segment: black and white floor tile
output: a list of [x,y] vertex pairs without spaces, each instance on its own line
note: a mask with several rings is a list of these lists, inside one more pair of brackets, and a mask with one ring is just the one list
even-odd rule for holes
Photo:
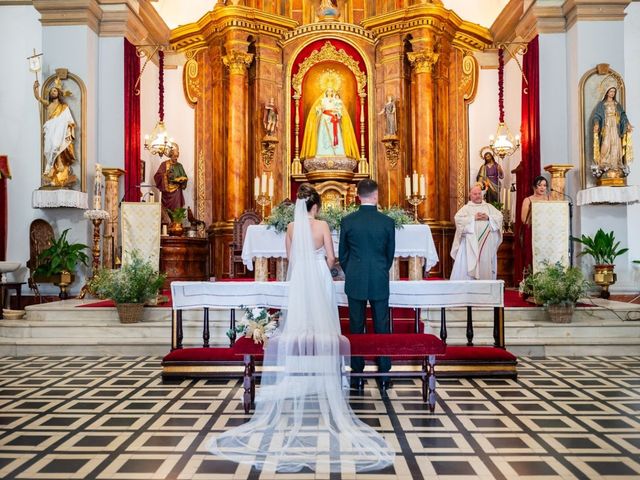
[[208,443],[218,432],[245,421],[238,380],[182,381],[164,385],[160,377],[160,359],[147,357],[62,357],[0,358],[0,479],[175,479],[179,480],[284,478],[298,480],[319,478],[334,479],[535,479],[640,479],[640,356],[520,359],[518,381],[499,379],[442,379],[438,386],[439,399],[436,414],[430,414],[420,398],[420,387],[415,380],[397,380],[387,395],[381,395],[371,379],[363,393],[351,396],[351,403],[358,416],[382,433],[397,453],[395,465],[384,471],[367,473],[315,474],[309,470],[290,475],[256,470],[217,458],[207,452]]

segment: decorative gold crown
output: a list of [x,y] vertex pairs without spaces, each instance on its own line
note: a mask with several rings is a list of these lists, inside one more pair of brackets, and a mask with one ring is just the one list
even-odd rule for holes
[[342,76],[337,72],[333,69],[325,69],[321,74],[319,80],[320,85],[323,92],[331,89],[335,91],[339,91],[342,83]]

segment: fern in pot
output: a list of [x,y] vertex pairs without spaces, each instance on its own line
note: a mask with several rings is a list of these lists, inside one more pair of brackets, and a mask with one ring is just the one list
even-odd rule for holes
[[134,323],[140,321],[145,303],[156,297],[167,275],[161,273],[148,261],[142,258],[139,252],[134,251],[131,256],[131,262],[115,270],[102,268],[98,272],[89,283],[89,290],[100,298],[113,300],[116,305],[121,323]]

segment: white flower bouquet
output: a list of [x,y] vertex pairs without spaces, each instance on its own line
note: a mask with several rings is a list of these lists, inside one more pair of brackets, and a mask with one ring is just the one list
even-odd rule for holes
[[[255,343],[266,343],[269,338],[273,336],[278,326],[278,322],[281,315],[281,311],[271,313],[265,308],[258,307],[252,308],[246,307],[242,307],[245,313],[235,326],[235,335],[243,335],[248,338],[252,338]],[[231,339],[234,333],[233,329],[228,329],[227,334]]]

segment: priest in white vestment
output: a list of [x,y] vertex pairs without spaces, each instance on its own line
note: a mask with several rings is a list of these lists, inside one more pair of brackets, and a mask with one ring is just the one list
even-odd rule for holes
[[497,276],[497,250],[502,241],[502,230],[503,214],[492,205],[487,203],[483,200],[483,192],[480,186],[473,186],[469,193],[470,201],[457,212],[455,216],[456,231],[451,251],[451,257],[455,260],[450,279],[455,280],[495,280]]

